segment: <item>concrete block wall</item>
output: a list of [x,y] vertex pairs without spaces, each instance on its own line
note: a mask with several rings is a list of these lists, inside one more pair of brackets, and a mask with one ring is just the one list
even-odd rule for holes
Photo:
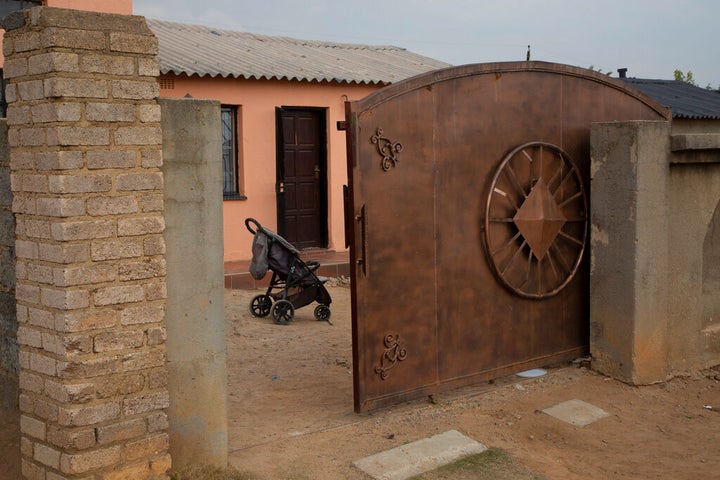
[[27,479],[134,479],[165,478],[170,465],[167,408],[169,404],[166,362],[166,277],[163,207],[162,142],[158,83],[157,42],[142,18],[39,7],[7,16],[4,46],[12,204],[16,225],[16,290],[19,351],[22,473]]
[[704,368],[720,364],[720,209],[720,122],[686,122],[678,127],[668,122],[618,122],[594,124],[591,130],[592,184],[591,219],[590,343],[594,369],[632,384],[660,383],[673,376],[694,373]]

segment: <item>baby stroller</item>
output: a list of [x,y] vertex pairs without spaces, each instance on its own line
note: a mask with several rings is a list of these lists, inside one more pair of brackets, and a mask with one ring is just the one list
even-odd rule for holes
[[257,280],[263,279],[269,268],[272,272],[272,277],[266,293],[257,295],[250,302],[250,312],[257,317],[265,317],[271,313],[275,324],[287,325],[293,318],[295,310],[316,301],[318,304],[313,312],[317,321],[326,321],[331,324],[330,318],[331,314],[330,308],[331,298],[324,284],[328,279],[315,274],[321,263],[315,261],[303,262],[299,257],[299,251],[279,235],[263,227],[254,218],[246,218],[245,223],[246,227],[254,236],[252,248],[253,256],[250,266],[250,274]]

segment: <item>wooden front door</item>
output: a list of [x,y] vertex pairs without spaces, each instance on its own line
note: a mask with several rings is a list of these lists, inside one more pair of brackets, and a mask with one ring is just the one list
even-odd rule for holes
[[288,108],[277,108],[278,159],[277,163],[278,229],[280,234],[298,249],[327,247],[327,171],[325,113],[320,109]]

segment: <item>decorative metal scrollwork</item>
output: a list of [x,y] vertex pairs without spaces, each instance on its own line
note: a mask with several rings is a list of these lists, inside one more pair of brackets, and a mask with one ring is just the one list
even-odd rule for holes
[[384,344],[386,348],[381,358],[380,366],[375,366],[375,372],[380,375],[381,379],[386,380],[389,370],[396,366],[397,363],[404,360],[407,356],[406,348],[399,343],[399,335],[387,334],[384,339]]
[[503,159],[493,179],[487,197],[485,213],[485,241],[490,262],[498,281],[519,296],[532,299],[543,299],[557,294],[573,279],[580,265],[587,241],[588,223],[588,202],[582,177],[574,161],[560,147],[544,142],[529,142],[514,149]]
[[383,136],[383,129],[378,127],[375,134],[370,139],[372,143],[377,145],[378,151],[382,157],[381,165],[384,171],[388,171],[392,167],[396,166],[399,161],[398,155],[403,149],[402,143],[395,142]]

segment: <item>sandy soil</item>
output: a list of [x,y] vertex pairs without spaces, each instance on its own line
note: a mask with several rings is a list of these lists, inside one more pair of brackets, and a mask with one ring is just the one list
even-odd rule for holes
[[[690,378],[679,378],[658,386],[632,387],[572,365],[551,369],[546,377],[522,381],[517,376],[447,394],[436,404],[420,401],[361,416],[352,412],[351,337],[348,287],[330,287],[334,327],[314,320],[311,306],[298,310],[293,324],[279,327],[267,319],[253,318],[248,312],[249,299],[258,292],[226,291],[229,357],[230,425],[230,463],[263,479],[368,479],[350,464],[355,459],[454,428],[486,445],[501,448],[532,471],[551,479],[699,479],[720,478],[720,369]],[[581,399],[606,410],[611,416],[583,428],[574,427],[538,411],[569,399]],[[706,404],[719,410],[707,410]]]
[[[356,415],[352,409],[351,348],[349,290],[346,286],[331,286],[333,326],[314,320],[312,305],[298,310],[294,321],[288,326],[274,325],[270,319],[253,318],[247,309],[251,298],[257,291],[225,291],[228,340],[230,461],[233,465],[259,479],[367,480],[367,476],[350,465],[353,460],[454,428],[490,447],[503,449],[528,469],[549,479],[701,479],[720,478],[720,370],[709,371],[690,378],[679,378],[662,385],[634,388],[579,367],[566,366],[550,369],[547,376],[528,380],[512,377],[446,394],[435,405],[424,401],[409,403],[370,414]],[[582,399],[608,411],[611,416],[583,428],[574,427],[538,411],[569,399]],[[5,403],[0,400],[0,480],[19,478],[14,454],[17,450],[17,420]]]
[[21,478],[20,469],[19,448],[19,413],[17,403],[17,380],[0,375],[0,480],[16,480]]

